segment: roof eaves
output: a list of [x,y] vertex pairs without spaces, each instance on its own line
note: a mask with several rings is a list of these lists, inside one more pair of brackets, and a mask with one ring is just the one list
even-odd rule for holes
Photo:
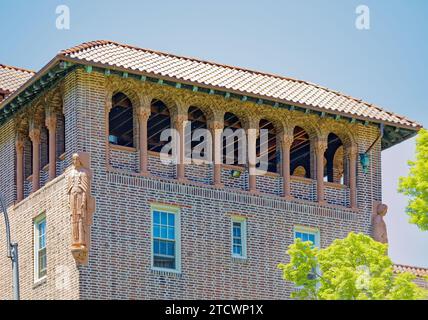
[[333,115],[338,115],[347,118],[354,118],[365,122],[366,121],[373,123],[389,125],[399,128],[408,129],[414,131],[418,131],[423,127],[412,120],[405,118],[407,122],[411,123],[414,125],[409,125],[378,119],[376,119],[359,115],[352,115],[348,113],[335,110],[330,110],[326,111],[326,109],[309,104],[305,104],[284,99],[276,98],[267,95],[257,94],[242,90],[238,90],[205,84],[200,84],[199,82],[191,81],[149,72],[145,72],[115,65],[111,65],[78,58],[70,57],[61,53],[57,57],[61,60],[71,62],[77,64],[88,65],[101,68],[115,70],[122,72],[130,72],[134,74],[159,78],[159,79],[177,82],[194,86],[202,87],[246,96],[292,105],[303,108],[322,113],[323,111]]
[[32,77],[30,78],[24,83],[16,90],[13,92],[3,100],[0,103],[0,110],[14,99],[31,85],[39,79],[49,71],[59,60],[58,55],[57,55],[50,61],[40,70],[38,72],[34,73]]

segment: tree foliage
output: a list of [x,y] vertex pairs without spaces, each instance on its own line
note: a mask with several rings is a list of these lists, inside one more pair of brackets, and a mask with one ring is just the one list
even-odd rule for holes
[[407,213],[410,217],[410,222],[417,225],[422,230],[428,230],[428,131],[421,128],[416,143],[416,161],[409,161],[410,170],[407,177],[401,177],[399,183],[399,192],[411,197],[410,198],[408,205],[406,209]]
[[289,246],[287,253],[290,257],[290,262],[286,264],[279,264],[278,268],[282,270],[284,280],[292,281],[297,288],[291,296],[300,299],[340,300],[379,300],[388,299],[392,300],[403,299],[419,299],[427,296],[427,292],[411,281],[416,277],[409,273],[393,274],[393,265],[387,254],[387,245],[375,241],[367,235],[351,233],[344,239],[337,239],[328,247],[324,249],[314,248],[311,242],[303,242],[297,238],[295,243]]

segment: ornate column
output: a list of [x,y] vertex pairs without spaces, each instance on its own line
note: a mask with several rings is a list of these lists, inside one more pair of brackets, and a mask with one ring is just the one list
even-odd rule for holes
[[256,152],[256,148],[258,132],[258,120],[254,119],[249,119],[246,124],[247,141],[248,155],[249,182],[249,192],[257,192],[256,185],[256,172],[257,174],[256,165],[257,157]]
[[283,196],[288,199],[292,198],[291,194],[290,163],[290,152],[291,146],[294,140],[293,134],[289,132],[281,132],[279,135],[279,140],[281,144],[282,163],[281,161],[282,168],[281,168],[283,180]]
[[18,134],[15,141],[16,153],[16,178],[17,202],[20,202],[24,197],[24,179],[23,164],[23,160],[24,142],[21,134],[18,133]]
[[326,139],[322,138],[315,141],[314,146],[316,158],[316,165],[317,187],[317,196],[318,202],[322,204],[323,203],[325,202],[324,189],[324,154],[327,148],[328,144]]
[[174,128],[178,133],[177,140],[178,145],[177,152],[178,152],[177,159],[177,178],[180,182],[186,180],[185,175],[185,160],[186,162],[185,155],[185,131],[186,123],[188,120],[188,115],[186,114],[178,113],[173,116],[173,120]]
[[348,157],[349,163],[349,177],[350,199],[350,207],[356,209],[357,207],[357,186],[356,169],[357,161],[358,149],[357,145],[353,144],[354,145],[348,146],[346,152]]
[[56,134],[57,116],[55,112],[49,111],[46,116],[45,124],[49,132],[49,181],[53,180],[56,176]]
[[30,125],[29,136],[31,140],[33,149],[32,160],[33,171],[32,176],[32,192],[34,192],[38,190],[40,186],[40,129],[34,122]]
[[224,122],[223,118],[218,117],[210,121],[208,125],[210,132],[211,130],[212,142],[213,168],[213,182],[214,186],[222,186],[221,180],[222,160],[222,144],[223,146],[222,135],[224,126]]
[[139,128],[139,145],[140,167],[140,174],[145,175],[149,174],[148,173],[148,120],[150,116],[151,112],[151,97],[145,97],[141,99],[141,104],[137,109],[137,113]]

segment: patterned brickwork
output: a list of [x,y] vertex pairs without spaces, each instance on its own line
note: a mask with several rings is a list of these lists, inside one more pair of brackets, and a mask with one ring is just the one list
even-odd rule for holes
[[[316,181],[293,179],[291,185],[292,195],[297,199],[287,202],[282,196],[282,178],[274,175],[257,177],[257,194],[248,194],[248,174],[245,169],[239,178],[231,177],[231,167],[225,166],[222,170],[223,189],[212,187],[212,169],[210,165],[189,165],[186,169],[187,182],[181,184],[175,180],[176,165],[163,165],[155,154],[150,153],[148,168],[152,177],[139,176],[138,150],[118,150],[110,147],[106,138],[106,91],[105,76],[97,72],[89,73],[79,69],[67,76],[63,83],[66,141],[65,160],[57,164],[60,173],[69,165],[72,153],[82,151],[91,153],[91,167],[94,173],[92,191],[97,201],[97,206],[92,227],[91,248],[88,266],[76,267],[69,250],[70,238],[68,205],[65,193],[65,179],[59,177],[22,202],[15,208],[11,207],[11,224],[20,228],[12,231],[22,247],[23,298],[75,298],[90,299],[223,298],[227,299],[250,298],[287,299],[292,287],[283,281],[276,264],[287,261],[285,250],[293,240],[293,227],[297,225],[319,228],[322,247],[326,246],[337,238],[343,238],[351,231],[369,233],[372,201],[381,199],[380,168],[380,141],[370,152],[371,158],[369,172],[364,175],[358,163],[357,196],[359,211],[342,206],[349,205],[349,189],[326,185],[326,198],[329,205],[321,206],[316,203]],[[154,271],[150,269],[150,206],[153,202],[181,207],[181,221],[182,273],[177,274]],[[32,217],[40,212],[46,212],[48,224],[48,276],[46,281],[33,288],[32,277]],[[230,215],[242,215],[248,218],[248,258],[244,260],[230,258]],[[2,163],[14,163],[14,151],[13,124],[6,124],[0,128],[0,156]],[[379,130],[373,126],[356,125],[355,136],[359,146],[359,152],[365,152],[377,137]],[[1,187],[7,191],[8,204],[12,204],[16,191],[8,187],[14,184],[14,170],[1,172]],[[56,289],[56,266],[65,266],[70,275],[68,292]],[[9,264],[4,257],[4,248],[0,248],[0,274],[7,274]],[[1,291],[7,298],[11,283],[0,281]],[[27,183],[26,190],[32,185]]]

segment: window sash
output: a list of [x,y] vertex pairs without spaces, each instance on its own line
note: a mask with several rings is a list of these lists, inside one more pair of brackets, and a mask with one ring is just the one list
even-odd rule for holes
[[46,247],[47,243],[46,238],[46,219],[43,215],[43,217],[39,218],[35,221],[35,234],[34,251],[35,255],[34,259],[35,269],[35,279],[38,280],[46,276],[47,274],[47,252]]
[[232,256],[235,257],[242,258],[246,258],[246,220],[242,218],[236,219],[238,218],[232,218],[232,225],[231,232],[232,244],[231,242],[232,248]]
[[152,237],[152,267],[159,269],[167,269],[173,271],[178,271],[179,262],[178,232],[179,230],[178,213],[152,208],[151,212],[152,216],[152,231],[151,229]]

